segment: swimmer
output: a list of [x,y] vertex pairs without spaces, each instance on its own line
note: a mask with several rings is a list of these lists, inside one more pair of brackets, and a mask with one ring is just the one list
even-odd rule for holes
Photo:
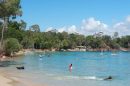
[[72,64],[70,64],[69,66],[69,70],[71,73],[72,69]]
[[43,55],[39,55],[40,59],[42,56]]

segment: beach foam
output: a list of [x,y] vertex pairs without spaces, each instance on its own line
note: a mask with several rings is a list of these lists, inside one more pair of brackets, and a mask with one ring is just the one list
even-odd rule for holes
[[55,79],[62,80],[73,79],[86,80],[103,80],[103,78],[101,78],[94,76],[59,76],[54,78],[57,78]]

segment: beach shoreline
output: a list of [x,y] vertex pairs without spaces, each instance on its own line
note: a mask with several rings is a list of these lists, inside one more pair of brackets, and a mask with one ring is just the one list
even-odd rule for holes
[[[96,52],[101,51],[107,51],[105,52],[110,51],[130,51],[130,48],[123,48],[117,49],[113,49],[109,48],[111,49],[100,48],[90,49],[85,49],[75,48],[73,49],[63,49],[59,50],[55,49],[32,49],[34,50],[30,49],[23,49],[24,53],[31,52],[31,51],[40,52],[49,52],[62,51],[62,52],[69,51],[73,52],[82,51],[84,52],[85,50],[86,52],[89,51],[93,52],[98,51]],[[23,51],[21,54],[23,55]]]
[[49,86],[44,84],[45,85],[39,85],[39,84],[26,79],[24,80],[21,78],[16,77],[13,75],[6,74],[4,73],[0,73],[0,86]]
[[7,76],[3,75],[5,74],[0,73],[0,86],[13,86],[13,85],[15,82],[13,79],[9,78],[9,75],[7,79]]

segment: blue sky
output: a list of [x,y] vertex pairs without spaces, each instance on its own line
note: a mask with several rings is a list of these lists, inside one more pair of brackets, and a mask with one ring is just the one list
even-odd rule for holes
[[[93,19],[94,23],[96,20],[97,24],[99,20],[99,23],[107,25],[107,26],[112,28],[117,24],[125,21],[126,19],[130,14],[130,0],[129,1],[127,0],[20,0],[22,1],[21,6],[22,4],[23,16],[20,18],[22,19],[28,23],[28,26],[30,26],[34,24],[38,24],[41,28],[42,31],[45,31],[46,29],[51,27],[52,30],[52,28],[67,29],[73,27],[76,29],[78,28],[78,30],[82,27],[84,19],[86,22],[87,23]],[[88,27],[83,27],[86,28]],[[100,24],[99,25],[100,27]]]

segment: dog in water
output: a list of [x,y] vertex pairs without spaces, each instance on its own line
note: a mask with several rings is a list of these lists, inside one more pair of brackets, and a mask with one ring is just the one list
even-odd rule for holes
[[15,67],[20,70],[26,69],[24,67],[24,66],[20,66],[22,67]]
[[109,80],[113,79],[112,76],[108,76],[108,77],[103,80]]

